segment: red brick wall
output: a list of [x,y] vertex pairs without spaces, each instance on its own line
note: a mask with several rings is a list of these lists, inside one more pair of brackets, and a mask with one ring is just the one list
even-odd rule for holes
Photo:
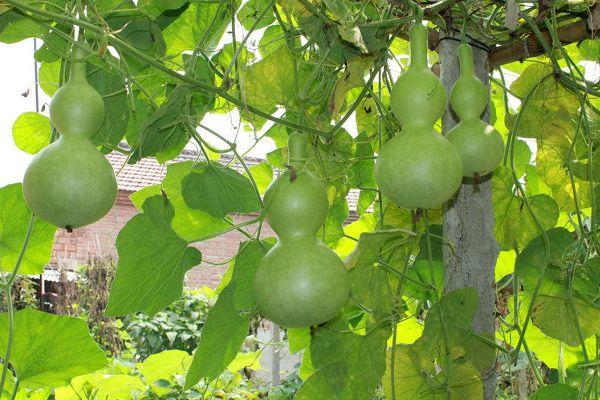
[[[56,234],[51,264],[72,269],[78,265],[86,263],[90,256],[117,256],[115,242],[117,235],[126,222],[138,212],[129,199],[129,192],[120,191],[115,205],[108,215],[101,220],[89,226],[75,230],[71,233],[61,229]],[[203,260],[222,265],[213,265],[203,262],[201,266],[192,269],[187,275],[187,286],[194,288],[206,285],[213,288],[217,286],[223,274],[229,265],[228,261],[236,254],[240,243],[245,240],[245,236],[236,231],[232,231],[213,239],[196,244],[203,254]],[[275,236],[269,226],[264,224],[261,237]],[[242,216],[236,219],[237,223],[255,217],[253,216]],[[248,229],[252,232],[256,227],[250,225]]]

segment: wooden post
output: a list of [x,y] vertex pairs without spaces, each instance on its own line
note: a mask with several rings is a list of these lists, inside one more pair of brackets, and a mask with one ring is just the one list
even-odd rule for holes
[[[444,259],[445,263],[444,286],[446,292],[466,287],[472,287],[477,290],[479,297],[478,308],[473,321],[473,327],[476,333],[494,336],[495,328],[495,293],[494,268],[499,251],[499,247],[493,233],[494,224],[491,177],[487,176],[477,187],[471,184],[462,184],[456,198],[448,204],[444,217],[444,235],[451,245],[444,247]],[[449,97],[451,88],[459,76],[459,66],[457,52],[458,40],[442,40],[439,47],[441,68],[440,77]],[[476,76],[489,87],[488,66],[488,54],[474,46],[473,50]],[[494,364],[487,373],[482,374],[484,381],[485,400],[495,399],[496,375]],[[448,106],[443,119],[443,132],[447,132],[458,123],[457,118]],[[484,119],[489,119],[489,111],[486,111]]]

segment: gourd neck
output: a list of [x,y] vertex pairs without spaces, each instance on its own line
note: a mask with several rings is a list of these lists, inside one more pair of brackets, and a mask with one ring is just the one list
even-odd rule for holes
[[286,245],[288,243],[297,243],[300,241],[304,241],[308,243],[311,242],[316,242],[316,232],[305,232],[299,231],[301,232],[293,232],[295,233],[287,232],[278,235],[279,240],[282,245]]
[[474,71],[473,54],[471,46],[466,43],[463,43],[458,47],[460,68],[460,73],[461,77],[474,77],[475,75]]
[[411,57],[410,68],[427,68],[427,59],[428,37],[427,38],[428,31],[427,27],[421,24],[420,22],[416,22],[414,26],[410,29],[410,39]]
[[73,47],[71,55],[71,63],[70,70],[69,81],[87,81],[86,62],[86,54],[84,50],[76,44]]
[[302,170],[306,164],[308,159],[308,140],[306,135],[298,132],[293,132],[288,139],[288,157],[289,165],[294,168],[298,170]]

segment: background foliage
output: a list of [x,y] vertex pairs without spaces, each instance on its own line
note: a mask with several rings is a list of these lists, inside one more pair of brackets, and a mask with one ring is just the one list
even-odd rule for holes
[[[34,36],[45,43],[34,55],[40,66],[40,87],[51,96],[64,81],[75,28],[83,29],[86,41],[79,44],[89,55],[88,80],[103,95],[108,115],[93,141],[105,152],[123,152],[132,164],[147,156],[164,163],[174,160],[191,140],[202,156],[201,160],[169,163],[164,181],[131,195],[140,212],[121,230],[116,243],[120,259],[105,313],[111,317],[140,313],[159,318],[126,317],[145,360],[134,367],[112,366],[108,377],[95,371],[108,365],[104,354],[92,340],[82,320],[25,310],[15,312],[11,301],[0,318],[0,350],[11,363],[3,369],[0,397],[12,398],[67,385],[84,386],[87,379],[103,398],[111,385],[139,387],[140,393],[180,393],[200,387],[207,393],[241,377],[227,370],[236,359],[256,315],[251,279],[261,257],[273,242],[262,234],[262,194],[277,169],[285,168],[287,135],[297,129],[310,137],[310,168],[327,186],[330,213],[318,236],[346,260],[352,287],[350,300],[339,318],[311,330],[288,330],[289,345],[303,355],[297,399],[368,399],[381,389],[389,399],[482,399],[482,373],[495,363],[501,372],[498,393],[506,398],[597,398],[600,276],[598,270],[597,165],[593,162],[597,147],[599,84],[590,73],[600,59],[597,38],[564,47],[559,38],[562,29],[594,12],[589,2],[489,2],[444,0],[436,3],[371,0],[231,0],[49,1],[3,0],[0,4],[0,42],[12,43]],[[441,210],[431,210],[421,217],[391,204],[378,194],[373,175],[375,153],[401,129],[388,108],[391,82],[407,64],[406,32],[416,9],[426,15],[433,32],[455,32],[465,26],[469,41],[490,51],[535,37],[546,55],[506,64],[491,73],[491,121],[505,138],[507,154],[492,178],[495,236],[502,250],[496,265],[498,328],[495,338],[476,335],[469,326],[479,299],[470,287],[445,293],[443,285]],[[17,274],[40,274],[49,258],[55,228],[29,215],[18,183],[0,189],[0,261],[5,299],[10,299]],[[165,310],[182,295],[184,274],[202,261],[202,254],[191,245],[235,230],[246,236],[222,283],[215,303],[203,321],[203,305],[196,311],[203,328],[199,339],[181,316],[171,314],[187,297]],[[245,150],[203,122],[207,113],[229,113],[239,130],[275,144],[266,161],[251,168],[244,163]],[[34,154],[56,137],[44,113],[25,113],[16,120],[12,134],[19,149]],[[174,368],[159,376],[170,382],[153,387],[155,380],[144,375],[144,366],[165,340],[183,345],[186,352],[156,354],[179,357]],[[350,210],[346,198],[351,189],[358,189],[357,222],[344,226]],[[82,349],[77,355],[50,333],[58,329]],[[354,136],[344,127],[352,117],[358,129]],[[226,165],[216,162],[224,152],[233,156]],[[253,213],[249,220],[238,222],[235,214]],[[430,63],[438,62],[437,53],[431,52]],[[46,363],[33,362],[43,352]],[[93,322],[105,317],[89,313]],[[15,349],[7,354],[9,340]]]

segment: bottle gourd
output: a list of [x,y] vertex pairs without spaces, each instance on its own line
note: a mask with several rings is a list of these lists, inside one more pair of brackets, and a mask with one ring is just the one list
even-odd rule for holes
[[411,62],[407,72],[397,79],[391,93],[391,105],[393,113],[402,125],[402,131],[382,147],[375,165],[375,177],[381,192],[399,206],[411,209],[424,208],[438,208],[458,190],[462,180],[462,164],[458,153],[454,146],[434,129],[433,125],[444,113],[446,106],[446,94],[442,83],[429,69],[427,63],[427,28],[418,21],[410,30],[411,54]]
[[292,168],[279,176],[267,189],[264,198],[267,220],[278,236],[278,243],[265,254],[257,270],[254,283],[255,300],[262,314],[277,324],[288,327],[302,327],[320,324],[336,317],[347,301],[349,290],[349,283],[346,270],[340,258],[316,237],[319,228],[324,224],[328,210],[328,201],[325,187],[321,181],[306,169],[307,143],[305,135],[293,133],[289,139],[290,164]]
[[485,175],[493,171],[502,159],[504,151],[503,139],[497,130],[480,119],[488,104],[488,92],[485,86],[474,74],[473,57],[472,47],[464,43],[458,46],[460,66],[460,76],[452,88],[450,100],[450,105],[460,119],[460,121],[446,136],[455,146],[462,160],[464,176],[472,178]]
[[91,138],[103,123],[105,112],[102,96],[87,82],[85,53],[78,47],[73,48],[69,80],[56,92],[51,101],[49,109],[51,122],[60,135],[57,141],[48,146],[36,155],[27,168],[23,181],[23,190],[25,199],[30,209],[39,217],[59,227],[69,230],[95,222],[107,214],[116,199],[117,185],[113,169],[105,157],[94,145]]

